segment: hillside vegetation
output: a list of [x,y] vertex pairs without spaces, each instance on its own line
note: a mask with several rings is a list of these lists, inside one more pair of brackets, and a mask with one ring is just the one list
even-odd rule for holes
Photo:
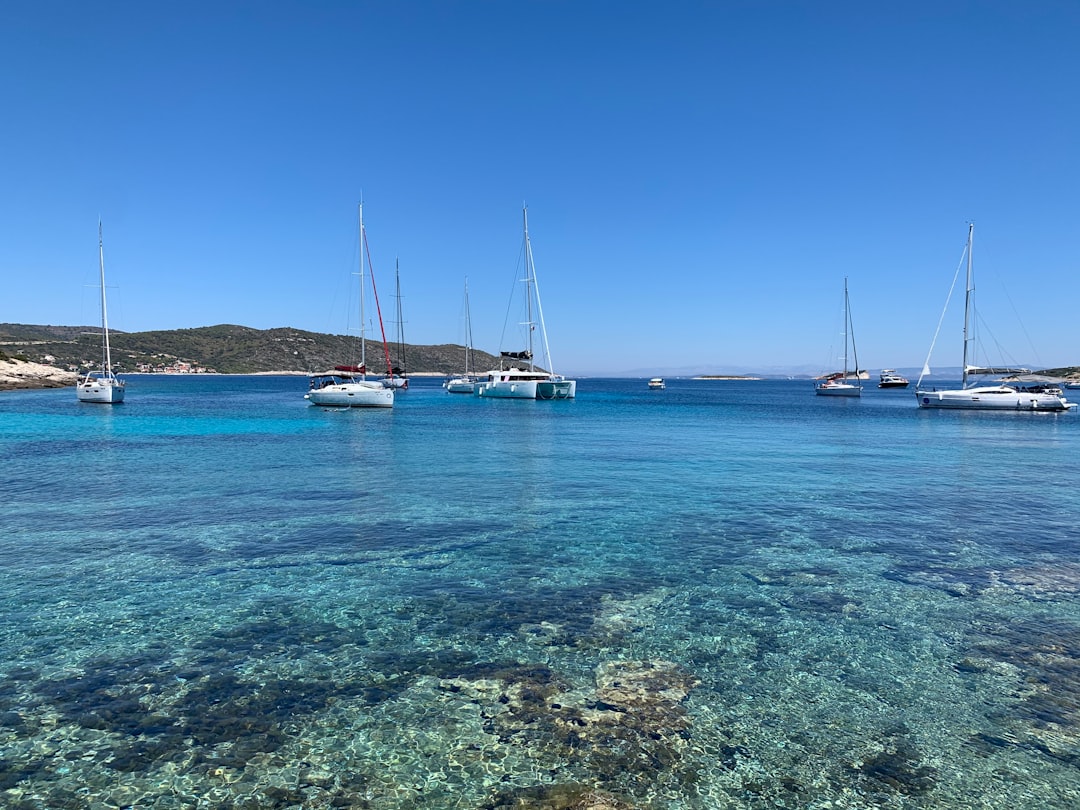
[[[109,330],[113,364],[119,372],[136,372],[140,363],[158,367],[182,361],[224,373],[292,372],[309,373],[323,371],[341,364],[357,364],[359,360],[359,341],[356,336],[334,335],[304,331],[287,327],[263,330],[234,325],[219,325],[199,328],[142,332],[121,332]],[[78,367],[100,363],[101,348],[100,329],[93,327],[48,326],[0,323],[0,351],[63,367]],[[406,345],[403,358],[395,345],[390,350],[392,363],[412,373],[453,374],[463,370],[464,348],[459,345]],[[366,340],[367,367],[373,373],[383,372],[386,365],[382,342]],[[474,369],[484,371],[497,365],[498,358],[485,352],[473,351]]]

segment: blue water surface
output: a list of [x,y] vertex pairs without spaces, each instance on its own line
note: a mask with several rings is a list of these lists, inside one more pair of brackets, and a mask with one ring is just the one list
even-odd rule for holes
[[446,394],[435,380],[415,379],[393,409],[329,410],[308,405],[304,377],[131,376],[122,406],[81,405],[71,389],[0,393],[0,806],[16,808],[890,808],[1068,808],[1080,806],[1080,415],[920,411],[911,392],[867,388],[860,400],[815,397],[809,381],[668,380],[667,390],[649,391],[644,380],[582,379],[573,402],[505,401]]

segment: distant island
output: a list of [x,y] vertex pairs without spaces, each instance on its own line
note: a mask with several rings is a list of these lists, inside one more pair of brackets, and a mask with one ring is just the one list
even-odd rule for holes
[[699,380],[761,380],[762,377],[742,375],[700,375],[692,377],[692,379]]

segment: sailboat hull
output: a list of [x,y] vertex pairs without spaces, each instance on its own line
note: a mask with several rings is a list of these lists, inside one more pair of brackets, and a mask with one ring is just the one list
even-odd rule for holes
[[104,404],[114,404],[123,403],[125,390],[125,383],[118,381],[113,382],[93,380],[79,383],[77,387],[77,398],[81,402]]
[[461,393],[470,394],[474,393],[476,382],[470,378],[462,377],[458,377],[447,381],[444,386],[448,393]]
[[840,383],[830,384],[826,383],[816,387],[816,393],[821,396],[844,397],[860,397],[862,392],[862,386]]
[[923,408],[1011,411],[1028,411],[1061,412],[1076,407],[1075,403],[1069,403],[1065,397],[1052,394],[1022,391],[1008,386],[986,386],[964,389],[933,391],[920,390],[916,392],[918,405]]
[[394,404],[394,390],[386,387],[379,381],[357,381],[331,385],[309,391],[305,396],[312,404],[327,407],[374,407],[391,408]]

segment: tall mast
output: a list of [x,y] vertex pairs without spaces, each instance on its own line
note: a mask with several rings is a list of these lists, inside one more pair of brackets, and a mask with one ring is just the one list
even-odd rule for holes
[[971,303],[974,290],[972,249],[973,245],[973,223],[969,223],[969,231],[967,247],[967,261],[965,307],[963,332],[964,336],[963,351],[962,388],[967,388],[969,343],[972,339],[969,333],[969,325]]
[[395,269],[396,291],[396,308],[398,332],[398,340],[401,364],[402,376],[407,376],[407,367],[404,337],[403,319],[400,287],[399,264],[399,258],[396,258]]
[[468,292],[467,275],[465,281],[465,316],[466,320],[465,325],[465,376],[469,377],[470,357],[472,343],[471,320]]
[[[531,308],[532,302],[532,295],[534,292],[536,299],[536,315],[540,327],[545,361],[548,367],[546,371],[551,374],[555,374],[551,357],[542,310],[542,306],[540,293],[527,226],[527,206],[523,209],[525,230],[525,243],[527,278],[527,295],[529,338],[529,351],[532,356],[533,341],[532,333],[536,325],[533,321]],[[530,360],[530,370],[534,370],[532,360]]]
[[99,217],[99,261],[101,309],[103,341],[102,347],[103,353],[103,369],[107,376],[111,374],[111,355],[108,332],[104,268],[103,251],[102,223]]
[[527,220],[527,206],[523,206],[523,222],[525,246],[525,263],[526,305],[527,349],[529,356],[530,371],[534,371],[533,333],[535,326],[532,315],[532,286],[534,282],[532,261],[531,246],[528,233]]
[[850,318],[849,317],[849,302],[848,297],[847,276],[844,280],[844,360],[843,381],[847,382],[848,358],[848,334]]
[[358,205],[359,215],[359,243],[360,261],[359,270],[360,276],[359,299],[360,323],[361,353],[361,377],[366,379],[366,354],[364,294],[365,290],[364,267],[364,246],[365,238],[362,211],[362,201]]

